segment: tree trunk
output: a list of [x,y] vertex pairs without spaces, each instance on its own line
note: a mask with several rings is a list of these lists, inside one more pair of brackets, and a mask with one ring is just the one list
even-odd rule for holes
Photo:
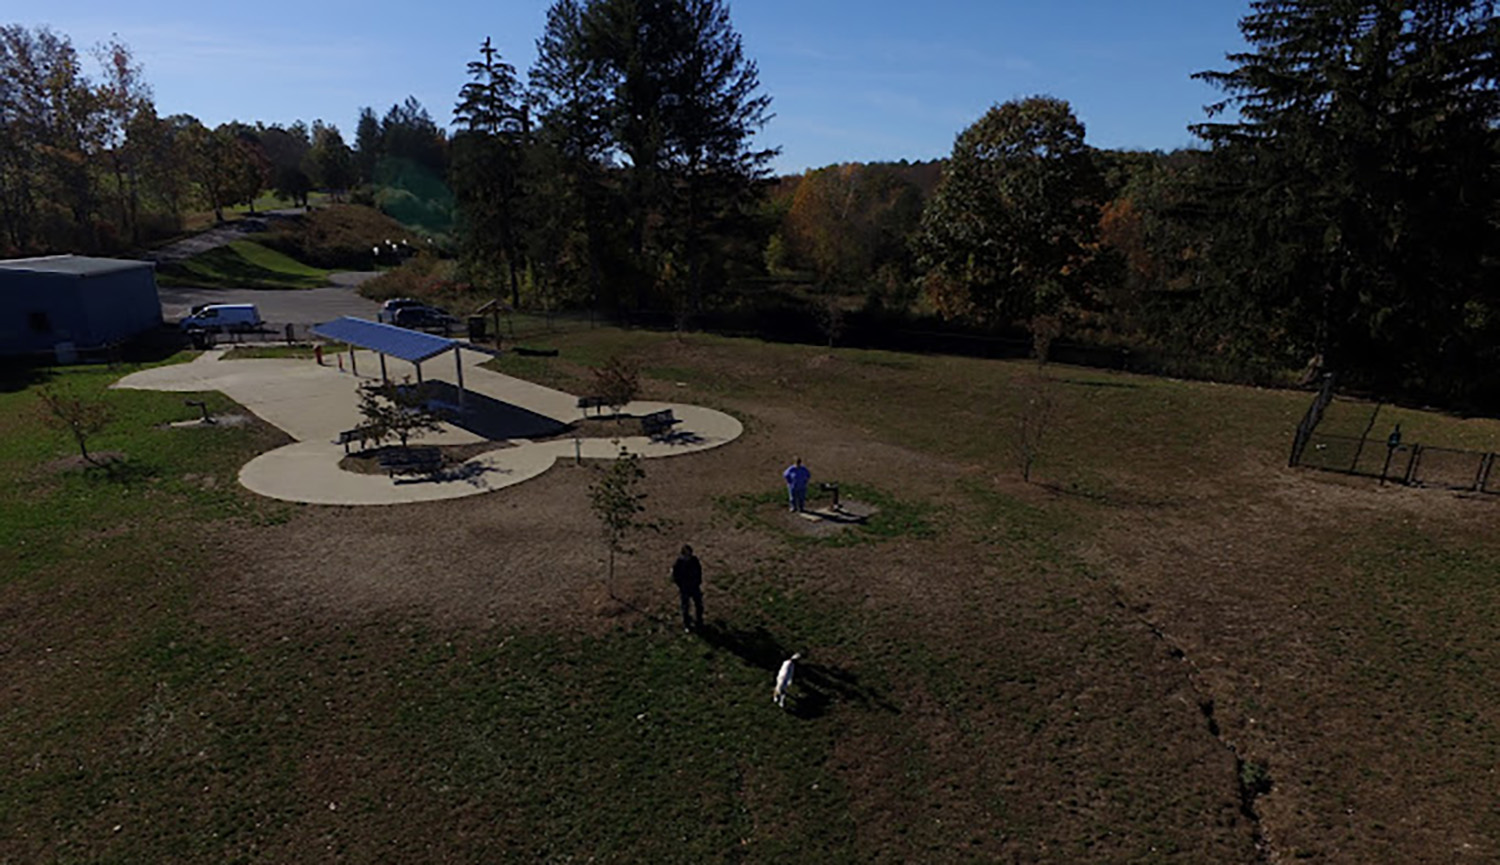
[[513,250],[507,250],[507,261],[512,300],[511,303],[513,310],[519,310],[520,306],[519,297],[519,289],[518,276],[516,262],[516,257]]
[[79,447],[82,458],[90,464],[96,465],[98,464],[88,452],[86,446],[86,437],[75,431],[75,439]]

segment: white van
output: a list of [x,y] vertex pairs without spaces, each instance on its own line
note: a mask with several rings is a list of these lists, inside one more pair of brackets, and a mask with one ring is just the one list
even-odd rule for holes
[[185,330],[195,329],[220,332],[227,331],[249,331],[258,329],[264,324],[256,306],[252,304],[209,304],[181,320],[180,326]]

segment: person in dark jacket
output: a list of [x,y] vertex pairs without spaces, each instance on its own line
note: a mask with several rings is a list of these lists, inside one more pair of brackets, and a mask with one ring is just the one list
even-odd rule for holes
[[[684,631],[691,631],[694,627],[701,628],[703,623],[702,568],[690,545],[684,544],[679,555],[672,568],[672,579],[679,591]],[[689,606],[691,602],[695,610],[696,620],[690,616]]]

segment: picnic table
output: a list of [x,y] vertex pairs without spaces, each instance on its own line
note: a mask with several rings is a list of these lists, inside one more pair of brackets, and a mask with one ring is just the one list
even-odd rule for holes
[[443,456],[437,447],[421,447],[419,448],[403,448],[386,452],[380,456],[380,466],[387,471],[389,476],[393,477],[397,474],[433,474],[443,467]]
[[681,421],[674,416],[672,409],[666,409],[642,416],[640,420],[643,434],[653,439],[668,436],[672,431],[672,427]]

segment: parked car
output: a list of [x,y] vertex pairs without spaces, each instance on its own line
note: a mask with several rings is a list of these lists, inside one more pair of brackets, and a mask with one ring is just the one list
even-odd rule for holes
[[393,322],[396,326],[414,329],[440,329],[446,332],[458,323],[457,319],[440,308],[424,305],[406,306],[395,310],[393,314]]
[[214,332],[251,331],[259,329],[264,323],[255,304],[210,304],[200,308],[181,320],[180,327],[185,330],[200,330]]
[[395,313],[400,310],[406,308],[426,306],[422,301],[407,297],[386,299],[377,314],[377,320],[384,323],[395,324]]

